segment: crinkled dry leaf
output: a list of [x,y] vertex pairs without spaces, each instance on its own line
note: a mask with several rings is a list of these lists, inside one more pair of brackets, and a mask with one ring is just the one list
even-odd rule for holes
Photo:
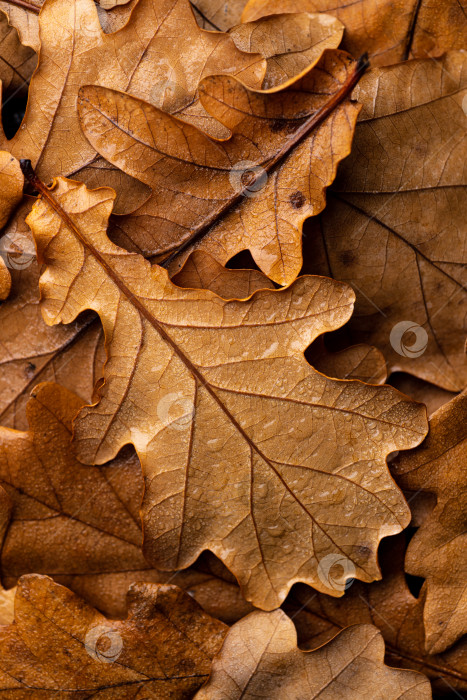
[[211,659],[220,647],[226,631],[225,625],[203,612],[196,602],[175,586],[152,584],[133,584],[128,591],[128,619],[121,621],[110,621],[71,592],[44,576],[28,574],[19,583],[15,600],[15,622],[0,628],[0,652],[2,660],[0,671],[0,693],[6,697],[44,699],[56,696],[64,699],[93,697],[128,700],[142,697],[157,700],[188,700],[209,675]]
[[4,227],[8,220],[12,211],[19,203],[23,195],[23,185],[24,181],[19,162],[9,153],[5,151],[0,151],[0,229]]
[[[248,248],[262,271],[279,284],[291,283],[301,268],[301,228],[306,217],[319,212],[325,205],[325,189],[334,179],[338,162],[348,154],[359,107],[345,98],[360,74],[361,66],[341,51],[326,51],[315,69],[290,88],[275,94],[253,92],[233,78],[221,76],[204,79],[199,89],[201,102],[206,111],[231,130],[233,136],[224,142],[214,140],[193,126],[128,95],[104,88],[90,87],[81,88],[79,106],[83,131],[95,149],[110,162],[153,188],[153,197],[132,215],[119,220],[118,227],[124,231],[124,241],[133,240],[137,249],[149,254],[175,250],[209,232],[202,241],[203,248],[223,263],[239,251]],[[184,257],[172,269],[178,272]]]
[[[175,284],[187,288],[209,289],[225,299],[241,299],[249,296],[259,289],[273,288],[271,281],[260,271],[248,269],[229,269],[221,265],[207,253],[201,250],[195,250],[188,258],[183,267],[172,279]],[[328,352],[322,337],[316,339],[306,352],[306,358],[314,368],[328,376],[340,379],[357,379],[375,384],[385,383],[386,378],[386,367],[383,355],[375,348],[363,345],[358,345],[336,352]]]
[[[31,80],[26,114],[18,132],[7,144],[13,154],[31,159],[45,179],[51,179],[53,173],[71,174],[94,160],[95,152],[80,130],[76,105],[78,89],[84,84],[106,85],[115,89],[127,89],[136,96],[165,105],[166,92],[171,94],[170,103],[173,109],[191,101],[201,78],[214,73],[234,73],[254,87],[260,87],[266,65],[262,56],[240,52],[228,34],[202,31],[196,23],[188,0],[141,0],[135,7],[129,22],[114,34],[103,34],[93,0],[47,0],[40,14],[41,48],[38,68]],[[174,84],[181,85],[181,93],[173,96]],[[174,43],[174,36],[179,36],[180,40]]]
[[234,621],[250,611],[251,607],[242,598],[238,587],[210,570],[189,570],[172,574],[151,569],[141,554],[142,537],[139,510],[143,494],[143,482],[140,465],[134,453],[120,455],[104,467],[91,469],[80,464],[70,450],[71,421],[83,404],[82,400],[58,385],[42,384],[36,387],[28,403],[29,432],[21,432],[0,427],[0,483],[12,503],[12,511],[3,513],[3,520],[9,522],[1,557],[2,582],[9,587],[24,573],[38,573],[50,575],[58,582],[70,588],[107,615],[125,617],[125,599],[128,586],[135,581],[162,583],[169,582],[185,588],[211,613],[224,620]]
[[206,29],[211,30],[215,29],[227,31],[232,27],[240,23],[241,15],[245,5],[245,0],[207,0],[192,0],[192,4],[199,24]]
[[391,388],[329,379],[313,370],[304,359],[303,351],[318,335],[342,325],[351,314],[353,294],[348,286],[325,278],[301,277],[288,290],[260,290],[248,301],[226,301],[209,291],[179,289],[169,281],[166,271],[112,244],[104,232],[115,194],[107,189],[90,191],[78,183],[58,178],[51,194],[36,178],[35,184],[45,196],[27,218],[47,267],[40,280],[44,317],[49,324],[71,322],[83,309],[92,308],[100,315],[106,335],[109,355],[98,405],[83,409],[74,425],[77,454],[84,463],[106,463],[125,443],[135,444],[147,482],[144,503],[145,551],[155,567],[168,569],[188,567],[206,548],[216,553],[241,582],[247,599],[267,608],[277,607],[294,581],[302,580],[328,590],[318,574],[318,563],[329,554],[342,551],[352,560],[356,578],[371,580],[379,576],[375,553],[380,538],[397,532],[409,522],[408,508],[386,469],[386,454],[417,445],[426,433],[425,410]]
[[335,18],[330,15],[301,13],[293,14],[276,15],[234,27],[229,32],[237,47],[245,52],[259,53],[267,59],[267,68],[261,89],[282,88],[293,80],[304,74],[317,63],[325,49],[338,48],[344,31],[344,26]]
[[26,46],[31,47],[36,53],[40,50],[39,27],[38,15],[44,0],[26,0],[17,3],[3,0],[0,3],[0,10],[6,15],[11,26],[15,27],[18,33],[21,43]]
[[373,347],[361,344],[349,347],[337,352],[330,352],[326,349],[323,338],[318,338],[307,351],[306,356],[311,365],[327,376],[343,379],[357,379],[372,384],[384,384],[387,378],[385,358],[380,351]]
[[119,457],[104,467],[93,469],[78,463],[71,450],[71,422],[83,405],[83,400],[55,384],[41,384],[35,388],[27,406],[29,432],[0,428],[0,484],[13,502],[13,511],[1,555],[2,582],[10,588],[23,573],[41,573],[60,577],[61,582],[70,584],[64,577],[102,573],[149,569],[141,553],[141,530],[138,513],[142,493],[138,478],[139,464],[135,455]]
[[221,265],[210,255],[201,251],[194,251],[189,257],[180,271],[172,279],[172,283],[185,288],[209,289],[225,299],[242,299],[250,296],[256,291],[263,289],[274,289],[274,284],[260,271],[249,269],[229,269]]
[[46,327],[40,311],[38,284],[40,272],[35,255],[35,248],[31,231],[24,221],[34,201],[32,197],[25,197],[13,220],[7,226],[0,241],[0,245],[7,257],[8,268],[13,280],[12,291],[8,299],[0,307],[0,424],[17,429],[27,429],[25,407],[31,390],[38,382],[57,381],[76,393],[87,401],[91,400],[95,382],[100,377],[104,354],[100,338],[102,333],[100,325],[89,315],[68,326]]
[[439,56],[449,49],[464,49],[467,44],[467,18],[465,0],[359,0],[352,2],[345,0],[250,0],[246,5],[242,15],[243,22],[256,20],[266,15],[289,12],[323,12],[335,15],[346,27],[343,47],[356,56],[366,51],[370,53],[372,65],[390,65],[409,58],[420,58]]
[[26,45],[22,45],[19,39],[17,30],[9,24],[8,18],[4,13],[0,11],[0,79],[2,83],[2,88],[4,93],[15,94],[27,93],[28,86],[28,82],[35,68],[37,61],[37,57],[33,49]]
[[[420,671],[429,677],[436,691],[442,695],[448,694],[455,689],[461,692],[467,692],[467,641],[459,643],[442,654],[430,655],[425,651],[423,620],[423,604],[425,596],[425,586],[418,599],[414,597],[407,586],[403,568],[405,550],[404,535],[383,541],[379,550],[383,581],[367,584],[356,581],[347,589],[344,598],[336,598],[317,592],[302,584],[296,585],[284,605],[284,609],[293,620],[297,628],[300,647],[308,650],[317,648],[326,643],[347,626],[361,623],[377,625],[383,635],[386,649],[386,663],[390,665]],[[331,579],[335,585],[340,585],[339,568],[344,562],[338,560],[330,571]]]
[[11,288],[11,277],[8,269],[2,257],[0,257],[0,300],[3,300],[7,298],[10,292]]
[[399,456],[392,465],[393,472],[400,484],[413,491],[421,490],[433,493],[438,497],[435,509],[417,532],[409,545],[406,558],[406,569],[409,573],[426,578],[427,595],[424,610],[424,619],[427,650],[431,653],[439,653],[451,645],[463,634],[467,632],[467,594],[466,590],[467,568],[465,517],[467,506],[467,481],[465,475],[467,456],[467,391],[437,410],[430,421],[430,433],[420,447],[409,454]]
[[429,417],[443,405],[455,397],[456,393],[448,391],[442,388],[424,381],[406,373],[397,372],[392,374],[390,381],[391,385],[418,402],[424,403],[427,408],[427,412]]
[[255,700],[261,697],[273,700],[298,700],[319,698],[333,700],[346,697],[350,700],[431,700],[431,691],[428,679],[418,673],[393,669],[384,665],[384,643],[381,633],[373,625],[358,625],[348,628],[323,647],[312,652],[303,652],[297,648],[297,637],[293,622],[280,610],[269,613],[254,612],[234,625],[228,632],[221,650],[214,659],[210,678],[195,696],[195,700]]
[[310,221],[306,239],[305,270],[315,274],[325,274],[353,284],[357,297],[355,313],[348,327],[350,342],[364,342],[382,349],[391,371],[404,371],[452,391],[460,391],[467,382],[467,365],[464,348],[467,269],[466,207],[467,143],[466,118],[463,107],[467,84],[467,53],[453,52],[442,59],[413,61],[391,67],[372,70],[363,77],[353,95],[364,105],[359,117],[352,154],[342,165],[329,196],[329,205],[323,215]]

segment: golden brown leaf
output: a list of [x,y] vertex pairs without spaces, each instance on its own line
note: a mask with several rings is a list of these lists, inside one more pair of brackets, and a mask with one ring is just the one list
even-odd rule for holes
[[208,676],[212,657],[219,648],[225,635],[226,627],[202,611],[194,601],[177,587],[154,584],[133,584],[128,591],[128,618],[122,621],[110,621],[67,589],[40,575],[31,575],[21,578],[15,600],[15,622],[0,628],[0,650],[2,661],[0,672],[0,693],[7,697],[43,700],[56,696],[64,699],[105,698],[129,700],[143,697],[156,700],[188,700]]
[[[246,298],[258,290],[266,288],[274,288],[269,278],[259,271],[248,269],[229,269],[221,265],[211,256],[201,250],[195,250],[188,258],[181,270],[171,279],[174,284],[187,288],[209,289],[225,299]],[[386,382],[386,367],[384,357],[377,349],[369,346],[359,345],[331,353],[326,349],[323,338],[321,337],[315,340],[306,353],[306,358],[314,368],[328,376],[341,379],[357,379],[375,384],[380,384]]]
[[172,282],[180,287],[202,289],[209,289],[225,299],[242,299],[250,296],[256,291],[263,289],[273,289],[274,285],[264,274],[259,271],[249,269],[231,270],[221,265],[210,255],[201,251],[194,251],[188,258],[180,271],[172,277]]
[[[202,31],[197,25],[187,0],[141,0],[135,7],[129,22],[114,34],[103,34],[93,0],[47,0],[40,14],[41,48],[38,68],[31,80],[26,114],[18,132],[7,145],[14,155],[31,159],[46,180],[57,172],[68,174],[75,172],[93,160],[95,152],[80,130],[76,106],[78,88],[84,84],[107,85],[115,89],[127,89],[136,96],[165,105],[167,93],[171,95],[170,106],[176,109],[191,101],[201,77],[226,71],[237,75],[254,87],[260,87],[266,64],[262,56],[240,52],[227,34]],[[180,91],[174,96],[174,91],[178,84]],[[178,34],[181,41],[173,41]]]
[[23,45],[19,40],[17,30],[9,24],[7,15],[0,11],[0,77],[3,93],[16,94],[27,93],[28,86],[28,82],[35,68],[37,61],[37,57],[34,51],[29,46]]
[[456,396],[454,393],[405,373],[397,372],[392,375],[390,381],[391,385],[414,400],[425,404],[427,408],[427,412],[429,417],[443,405]]
[[123,453],[105,467],[91,469],[80,464],[70,450],[71,424],[83,401],[62,387],[52,384],[41,384],[35,388],[28,405],[29,432],[21,432],[0,427],[0,483],[12,506],[11,517],[8,510],[2,512],[2,533],[9,521],[1,557],[2,582],[10,588],[22,574],[33,573],[49,574],[58,582],[70,588],[94,606],[112,616],[125,616],[125,596],[130,584],[137,581],[160,583],[170,582],[187,589],[210,613],[232,622],[250,611],[251,607],[242,598],[238,587],[211,569],[201,570],[192,569],[172,574],[151,569],[141,554],[142,536],[139,509],[143,494],[143,481],[139,462],[134,453]]
[[[354,581],[341,599],[317,592],[302,584],[295,586],[283,607],[296,624],[300,647],[307,650],[315,649],[326,643],[347,626],[361,623],[377,625],[383,635],[386,649],[386,661],[388,665],[420,671],[429,677],[435,690],[442,695],[452,693],[456,690],[462,693],[467,691],[467,641],[461,642],[444,653],[436,655],[427,654],[424,643],[423,610],[425,586],[418,598],[414,597],[407,586],[403,569],[405,548],[403,535],[383,541],[379,550],[382,572],[382,581],[369,584]],[[339,561],[331,572],[339,580]]]
[[325,49],[333,49],[339,46],[344,30],[343,25],[335,18],[330,15],[320,14],[301,13],[293,14],[276,15],[233,27],[229,32],[237,47],[246,52],[259,53],[267,59],[267,70],[262,86],[263,90],[281,88],[307,72],[317,63]]
[[11,277],[8,269],[2,257],[0,257],[0,300],[6,299],[10,293],[11,287]]
[[467,629],[467,595],[466,590],[467,568],[465,517],[467,506],[467,485],[465,475],[467,455],[467,391],[437,410],[430,421],[430,433],[419,448],[407,455],[401,455],[393,462],[392,469],[400,484],[413,491],[421,490],[433,493],[438,497],[436,507],[414,536],[407,551],[406,568],[408,572],[426,579],[427,593],[424,614],[427,650],[431,653],[439,653],[455,642]]
[[38,15],[44,0],[23,0],[18,3],[2,0],[0,3],[0,9],[8,18],[9,24],[16,28],[21,42],[24,45],[32,48],[34,52],[38,52],[40,48],[39,27]]
[[91,400],[95,382],[101,375],[101,369],[104,356],[100,338],[102,333],[99,322],[94,322],[91,315],[81,318],[74,324],[68,326],[46,327],[40,311],[38,284],[40,269],[37,263],[33,238],[25,220],[34,200],[31,196],[25,198],[14,218],[4,230],[0,245],[9,256],[8,263],[12,278],[12,290],[8,299],[0,307],[0,424],[17,429],[27,429],[25,407],[31,390],[36,383],[47,381],[58,381],[87,401]]
[[352,154],[342,165],[332,189],[328,194],[329,204],[322,217],[310,221],[306,239],[305,272],[328,275],[353,284],[357,298],[355,314],[349,325],[349,342],[364,342],[378,347],[387,358],[389,371],[404,371],[452,391],[460,391],[467,384],[467,365],[464,350],[467,267],[466,209],[467,205],[467,148],[466,116],[463,109],[467,84],[467,53],[454,52],[439,60],[420,60],[370,71],[362,79],[354,94],[363,105],[357,126]]
[[359,700],[367,699],[396,700],[431,700],[430,682],[418,672],[395,670],[384,665],[384,641],[379,631],[373,625],[356,625],[345,630],[323,647],[313,652],[304,652],[298,649],[296,633],[293,623],[281,609],[270,613],[255,612],[238,622],[228,631],[221,650],[214,659],[210,678],[195,696],[195,700],[254,700],[260,697],[266,697],[272,700],[297,700],[319,698]]
[[165,270],[111,244],[104,232],[115,194],[111,189],[89,190],[79,183],[58,178],[51,194],[37,179],[31,178],[44,195],[27,218],[47,267],[40,281],[46,323],[71,322],[83,309],[92,308],[100,315],[106,335],[109,354],[98,405],[84,408],[74,424],[77,455],[85,463],[105,463],[130,441],[136,446],[146,480],[143,514],[146,556],[158,569],[186,568],[207,548],[216,553],[241,582],[247,599],[269,608],[279,605],[293,581],[303,580],[328,590],[317,570],[323,558],[338,551],[349,557],[355,577],[370,581],[379,576],[375,555],[380,538],[397,532],[409,522],[408,508],[387,471],[385,457],[389,452],[417,445],[426,432],[425,410],[391,388],[366,385],[356,381],[331,380],[311,369],[302,353],[314,338],[343,324],[351,313],[353,294],[348,286],[325,278],[301,277],[288,290],[260,290],[248,302],[226,301],[209,291],[175,288]]
[[12,211],[22,198],[24,178],[18,161],[9,153],[5,151],[0,151],[0,229],[5,226]]
[[245,5],[245,0],[215,0],[193,0],[192,4],[195,10],[195,14],[200,25],[205,28],[211,30],[216,29],[226,31],[235,25],[240,24],[241,15]]
[[467,18],[465,0],[357,0],[353,3],[346,0],[249,0],[242,15],[243,22],[256,20],[266,15],[288,12],[322,12],[334,14],[346,27],[343,48],[355,55],[360,55],[365,51],[369,52],[372,65],[390,65],[409,58],[439,57],[447,50],[456,49],[464,49],[467,44]]
[[[209,232],[202,241],[203,248],[223,264],[239,250],[248,248],[261,270],[279,284],[291,283],[301,268],[301,228],[306,217],[319,212],[325,205],[325,189],[334,179],[338,162],[348,154],[359,107],[345,98],[353,83],[358,79],[361,66],[340,51],[326,51],[316,68],[287,90],[274,94],[252,92],[232,77],[222,76],[204,79],[199,89],[201,102],[206,110],[232,131],[231,139],[220,142],[209,137],[195,127],[128,95],[100,87],[83,87],[80,92],[80,114],[83,131],[95,149],[110,162],[153,188],[153,197],[131,216],[119,220],[118,226],[139,250],[154,254],[174,250]],[[177,272],[187,255],[187,251],[171,270]]]

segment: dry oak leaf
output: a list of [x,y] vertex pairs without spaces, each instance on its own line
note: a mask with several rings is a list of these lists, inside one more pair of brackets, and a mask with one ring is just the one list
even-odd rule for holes
[[[8,220],[13,210],[17,206],[23,195],[23,184],[24,180],[19,163],[11,154],[5,151],[0,151],[0,229],[4,227]],[[7,298],[11,289],[11,277],[9,269],[13,266],[18,253],[9,237],[5,233],[0,233],[0,301]]]
[[8,152],[4,151],[0,151],[0,229],[4,227],[8,220],[12,211],[22,199],[24,179],[21,170],[19,162]]
[[303,652],[297,648],[297,636],[293,623],[282,610],[267,613],[255,611],[237,623],[228,631],[221,650],[214,658],[210,677],[206,684],[195,694],[195,700],[255,700],[268,697],[272,700],[310,700],[317,698],[324,700],[361,700],[366,697],[375,700],[428,700],[432,697],[428,678],[416,672],[393,669],[384,665],[384,643],[381,633],[373,625],[357,625],[347,628],[326,645],[312,652]]
[[333,276],[354,285],[357,298],[355,313],[348,327],[350,342],[364,342],[379,348],[385,354],[390,371],[404,371],[452,391],[460,391],[467,383],[467,364],[464,350],[467,271],[467,230],[465,214],[467,206],[467,146],[466,115],[462,107],[467,91],[467,53],[453,52],[438,60],[419,60],[369,71],[355,90],[354,97],[363,104],[356,130],[352,153],[342,165],[332,189],[328,193],[328,207],[321,217],[309,221],[304,254],[306,272]]
[[27,430],[28,424],[24,413],[31,389],[39,382],[50,381],[59,382],[88,402],[91,400],[95,383],[101,376],[102,363],[105,358],[101,340],[101,326],[90,313],[68,326],[47,327],[44,323],[40,309],[38,285],[40,270],[36,257],[33,236],[25,220],[35,199],[31,197],[26,196],[3,232],[4,236],[0,240],[0,246],[8,257],[8,268],[12,278],[12,290],[8,298],[0,307],[0,424],[13,428]]
[[79,463],[70,449],[72,420],[83,405],[83,400],[55,384],[40,384],[35,388],[27,406],[29,432],[0,427],[0,483],[14,506],[1,554],[2,583],[9,588],[25,573],[41,573],[56,577],[68,586],[71,577],[150,569],[141,552],[142,535],[138,512],[143,491],[138,481],[140,467],[135,456],[120,456],[104,467],[92,469]]
[[334,16],[322,14],[298,13],[290,14],[276,15],[233,27],[229,32],[237,47],[243,51],[253,53],[259,53],[267,59],[267,68],[261,89],[281,89],[310,70],[318,61],[325,49],[334,49],[339,46],[344,32],[344,27]]
[[414,491],[421,490],[433,493],[437,496],[436,506],[429,517],[417,531],[408,548],[406,559],[406,569],[409,573],[426,578],[427,595],[424,611],[424,619],[427,650],[431,653],[441,652],[456,641],[461,635],[467,632],[467,535],[465,523],[465,515],[467,507],[467,480],[465,474],[467,458],[467,393],[466,391],[436,411],[430,421],[430,433],[422,444],[408,456],[401,455],[394,462],[392,470],[398,481],[405,488]]
[[343,48],[356,56],[365,52],[369,52],[372,65],[390,65],[407,59],[431,57],[439,57],[446,51],[454,49],[464,49],[467,44],[467,5],[465,0],[361,0],[352,3],[346,0],[250,0],[246,5],[242,14],[242,22],[250,22],[271,14],[290,12],[322,12],[332,14],[342,22],[346,28],[344,38]]
[[426,404],[428,416],[429,417],[443,405],[456,396],[456,393],[448,391],[433,384],[424,381],[406,373],[399,372],[393,374],[390,381],[391,385],[418,402]]
[[28,82],[36,66],[37,60],[36,52],[27,46],[20,43],[17,30],[9,24],[8,18],[4,13],[0,11],[0,78],[2,85],[2,89],[4,93],[17,95],[23,93],[27,94]]
[[8,18],[9,24],[17,30],[22,45],[32,48],[35,53],[39,52],[40,46],[38,15],[44,0],[20,0],[17,2],[14,0],[0,0],[0,9]]
[[[230,269],[223,266],[208,254],[201,250],[195,250],[188,258],[179,273],[172,277],[173,283],[186,288],[209,289],[225,299],[244,299],[260,289],[274,288],[268,277],[259,271],[252,269]],[[306,358],[314,368],[328,376],[340,379],[358,379],[368,383],[381,384],[386,381],[386,364],[383,356],[375,347],[358,345],[335,352],[329,352],[326,348],[322,335],[312,343],[306,352]]]
[[227,628],[224,624],[210,617],[186,594],[175,586],[152,584],[133,584],[128,591],[128,617],[124,620],[109,620],[66,588],[41,575],[27,575],[19,581],[15,601],[15,621],[11,624],[0,627],[0,694],[6,697],[46,700],[52,697],[82,700],[90,697],[128,700],[142,697],[157,700],[188,700],[209,675],[211,659],[220,647]]
[[[0,428],[0,485],[9,499],[8,507],[2,514],[3,530],[8,525],[1,554],[1,582],[8,587],[13,586],[21,575],[31,573],[47,574],[79,595],[96,608],[113,617],[124,617],[126,609],[125,599],[129,584],[138,581],[161,583],[170,582],[184,588],[214,616],[232,622],[250,611],[251,607],[242,599],[239,588],[213,570],[190,569],[173,575],[150,568],[141,553],[142,536],[139,511],[143,495],[143,481],[139,462],[135,454],[127,451],[103,467],[91,469],[80,464],[73,455],[70,448],[72,419],[83,405],[83,401],[62,387],[52,384],[41,384],[35,388],[28,404],[29,432],[23,432]],[[9,598],[0,594],[0,602]]]
[[319,561],[338,550],[353,562],[355,577],[370,580],[380,577],[375,556],[379,540],[404,528],[410,520],[408,508],[388,472],[385,459],[389,452],[417,445],[426,433],[425,409],[389,387],[370,386],[356,381],[331,380],[310,368],[303,355],[305,348],[320,334],[342,325],[352,313],[353,293],[348,286],[325,278],[302,277],[286,290],[260,290],[248,301],[226,301],[209,291],[180,289],[171,283],[165,270],[112,244],[104,233],[115,195],[111,189],[88,190],[81,184],[58,177],[52,193],[36,178],[31,178],[44,196],[27,217],[46,267],[40,281],[44,319],[49,324],[70,322],[88,307],[99,313],[106,336],[108,356],[98,404],[84,408],[74,423],[74,442],[79,460],[88,464],[108,462],[124,444],[133,443],[141,460],[146,482],[143,515],[147,560],[160,569],[187,568],[206,548],[218,556],[241,582],[247,600],[270,609],[281,603],[292,583],[301,580],[328,591],[318,574]]
[[[426,652],[423,621],[423,608],[426,585],[417,599],[408,588],[403,568],[405,551],[405,536],[401,535],[383,541],[378,552],[382,573],[382,581],[367,584],[356,581],[347,589],[344,597],[338,598],[314,591],[302,584],[296,585],[283,606],[286,613],[293,619],[297,629],[300,648],[308,650],[320,647],[349,625],[364,623],[376,625],[380,630],[385,641],[386,655],[385,660],[388,665],[420,671],[430,678],[434,690],[443,696],[453,691],[467,692],[467,640],[460,642],[441,654],[431,655]],[[343,563],[336,560],[335,569],[331,570],[335,583],[339,585],[339,566]]]
[[82,128],[92,145],[105,159],[153,188],[153,197],[131,216],[119,218],[117,241],[134,242],[133,248],[147,254],[161,254],[185,246],[186,250],[172,266],[172,274],[180,269],[196,239],[204,236],[199,245],[222,263],[247,247],[261,270],[280,285],[294,280],[301,267],[301,230],[304,219],[325,207],[325,189],[334,180],[338,162],[348,154],[359,107],[346,97],[359,77],[362,66],[343,52],[327,50],[315,68],[299,81],[284,91],[273,94],[250,90],[233,78],[222,76],[206,78],[199,87],[200,100],[206,111],[231,130],[232,137],[224,141],[215,140],[193,126],[131,96],[103,88],[89,86],[81,89],[79,108]]
[[264,75],[266,61],[257,54],[246,54],[238,50],[228,34],[202,31],[196,23],[188,0],[141,0],[135,7],[127,24],[111,35],[103,32],[93,0],[46,0],[39,15],[41,42],[39,65],[30,82],[28,105],[23,122],[14,138],[5,142],[12,153],[32,160],[42,177],[49,180],[55,172],[70,174],[90,163],[96,154],[80,130],[76,105],[78,91],[81,85],[88,83],[126,90],[143,99],[159,98],[168,77],[183,86],[182,103],[191,101],[201,78],[214,73],[226,72],[240,76],[244,82],[259,88]]
[[191,4],[193,5],[196,17],[199,24],[206,29],[227,31],[234,26],[240,23],[242,12],[245,6],[245,0],[192,0]]

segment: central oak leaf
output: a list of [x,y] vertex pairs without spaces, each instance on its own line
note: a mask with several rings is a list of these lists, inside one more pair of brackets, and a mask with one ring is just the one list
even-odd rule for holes
[[77,458],[86,463],[106,463],[127,443],[133,443],[140,457],[146,482],[142,513],[145,533],[145,555],[160,569],[185,568],[207,548],[216,554],[237,577],[248,600],[268,610],[280,604],[295,581],[303,581],[337,596],[345,586],[335,588],[326,574],[337,559],[344,563],[345,576],[370,581],[380,576],[375,554],[380,538],[399,532],[411,520],[408,507],[388,471],[385,458],[389,452],[416,446],[426,433],[425,409],[392,388],[327,378],[307,364],[303,352],[318,335],[341,326],[351,315],[355,295],[349,286],[323,277],[302,277],[285,290],[259,290],[247,301],[226,301],[210,291],[181,289],[171,282],[166,270],[114,245],[105,231],[116,193],[109,188],[89,190],[82,184],[58,177],[50,191],[29,171],[30,181],[43,193],[27,220],[35,236],[39,257],[46,265],[40,281],[44,318],[48,324],[72,322],[85,308],[98,312],[105,330],[108,358],[96,405],[84,407],[74,423]]

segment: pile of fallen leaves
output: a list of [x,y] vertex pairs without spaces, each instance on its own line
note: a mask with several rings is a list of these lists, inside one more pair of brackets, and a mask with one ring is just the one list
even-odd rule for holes
[[462,0],[227,0],[8,0],[0,2],[0,76],[3,88],[3,129],[0,135],[0,569],[0,697],[5,698],[267,700],[421,700],[467,696],[467,550],[467,406],[465,345],[467,234],[467,4]]

